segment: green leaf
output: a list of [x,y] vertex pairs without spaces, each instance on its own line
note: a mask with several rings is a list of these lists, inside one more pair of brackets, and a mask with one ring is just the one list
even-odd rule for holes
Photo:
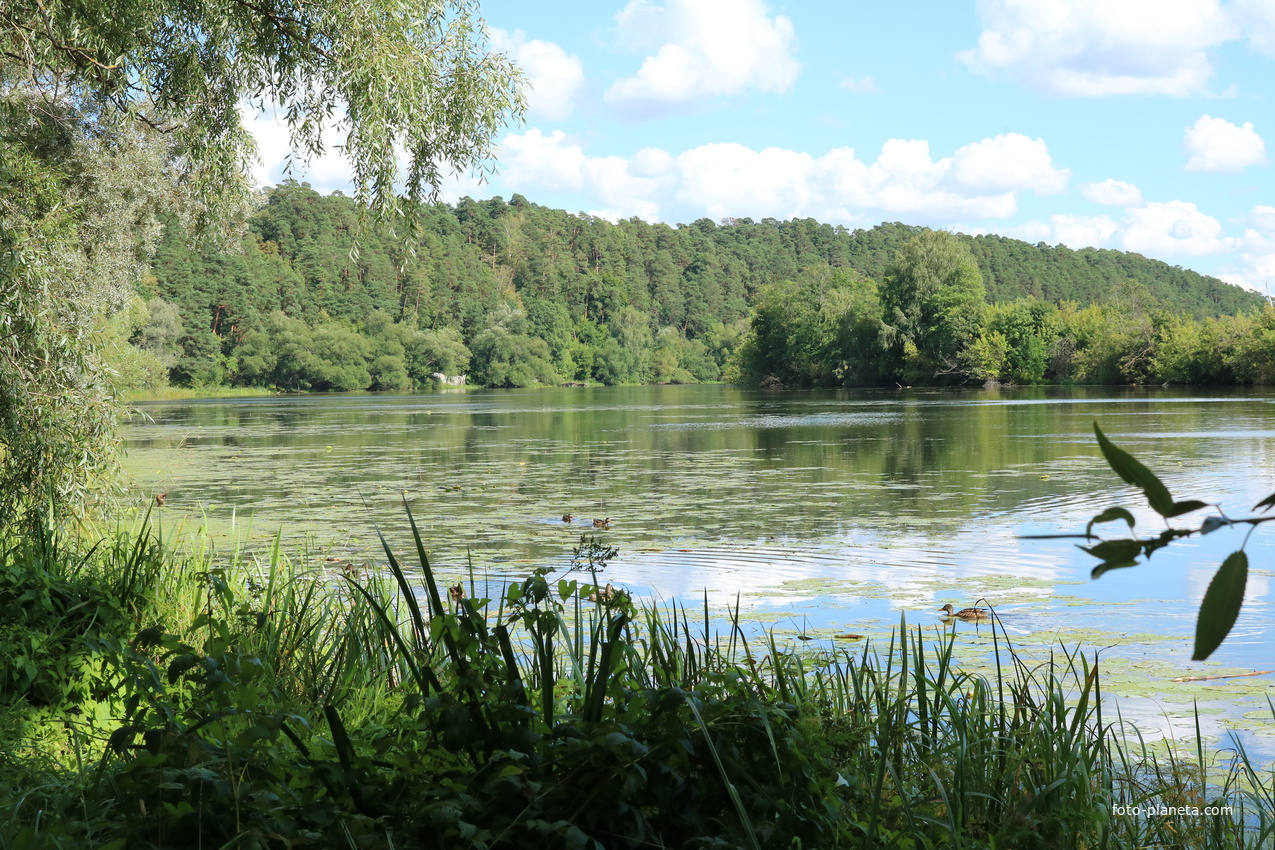
[[1176,507],[1165,485],[1148,469],[1128,453],[1112,444],[1105,436],[1095,421],[1094,426],[1095,433],[1104,456],[1112,468],[1125,482],[1140,487],[1143,491],[1151,508],[1164,517],[1177,515],[1172,512]]
[[1086,536],[1091,535],[1093,526],[1096,524],[1114,521],[1118,519],[1123,519],[1127,524],[1131,531],[1135,525],[1135,519],[1129,511],[1120,507],[1111,507],[1096,516],[1088,523],[1086,530]]
[[201,660],[199,657],[193,654],[184,654],[174,659],[170,664],[167,673],[167,677],[170,684],[175,683],[180,676],[199,664]]
[[1107,572],[1117,569],[1132,567],[1137,565],[1137,561],[1133,559],[1119,562],[1105,562],[1095,567],[1091,572],[1091,579],[1095,580],[1100,578]]
[[1197,500],[1189,500],[1180,502],[1174,502],[1169,512],[1163,514],[1166,518],[1170,518],[1182,515],[1208,506],[1207,503]]
[[1078,547],[1087,553],[1101,559],[1103,563],[1094,568],[1091,574],[1091,579],[1097,579],[1110,570],[1135,566],[1137,562],[1137,557],[1143,552],[1143,545],[1141,541],[1135,540],[1104,541],[1092,547]]
[[1202,535],[1207,535],[1218,529],[1232,524],[1231,521],[1221,516],[1210,516],[1205,519],[1199,530]]
[[1199,611],[1193,656],[1193,660],[1205,660],[1220,645],[1233,627],[1242,606],[1247,579],[1248,561],[1246,553],[1242,550],[1233,553],[1226,558],[1210,582]]
[[1085,552],[1104,561],[1118,561],[1122,562],[1136,559],[1142,553],[1143,547],[1142,542],[1138,540],[1113,540],[1101,542],[1091,547],[1079,547]]

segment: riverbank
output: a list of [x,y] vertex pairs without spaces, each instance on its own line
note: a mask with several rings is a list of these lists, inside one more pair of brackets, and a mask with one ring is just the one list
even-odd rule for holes
[[125,403],[178,400],[225,399],[290,395],[276,389],[253,387],[185,387],[170,386],[156,389],[125,392],[122,397]]
[[261,560],[215,556],[206,538],[160,541],[139,528],[115,534],[92,550],[53,538],[7,542],[0,561],[0,656],[7,660],[0,731],[11,744],[0,757],[0,847],[267,846],[424,846],[443,837],[457,847],[688,845],[718,839],[733,847],[929,845],[958,841],[966,847],[1246,846],[1275,825],[1275,787],[1261,766],[1230,758],[1219,772],[1216,752],[1151,748],[1128,736],[1102,706],[1102,676],[1076,652],[1042,667],[1021,662],[1001,634],[994,677],[967,674],[953,661],[952,642],[912,632],[880,644],[815,654],[790,652],[735,622],[723,629],[681,608],[639,608],[625,595],[599,592],[588,568],[605,568],[605,549],[579,548],[565,575],[539,570],[487,601],[474,580],[440,584],[419,546],[408,569],[391,555],[385,580],[348,561],[300,570],[280,547]]

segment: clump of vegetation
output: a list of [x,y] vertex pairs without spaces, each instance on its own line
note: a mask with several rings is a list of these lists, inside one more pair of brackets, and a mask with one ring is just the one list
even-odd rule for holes
[[[796,655],[769,638],[756,650],[735,620],[723,631],[687,619],[684,609],[639,610],[628,597],[540,569],[493,600],[480,598],[474,581],[444,596],[417,535],[418,570],[407,570],[388,549],[385,582],[298,573],[276,547],[264,563],[215,562],[205,547],[161,548],[143,528],[74,559],[57,540],[3,550],[4,588],[44,577],[30,604],[4,606],[6,658],[27,658],[8,672],[1,695],[7,747],[0,757],[0,847],[431,847],[646,847],[937,846],[1229,846],[1259,840],[1275,826],[1275,787],[1242,757],[1221,780],[1205,783],[1203,750],[1194,761],[1162,756],[1128,738],[1104,711],[1098,671],[1076,652],[1043,666],[1025,664],[1001,641],[993,681],[962,672],[954,661],[952,633],[902,632],[884,648]],[[1151,813],[1152,805],[1231,808],[1194,819]],[[43,656],[21,655],[18,626],[29,635],[51,635]],[[610,547],[584,540],[576,560],[604,564]]]
[[[974,238],[895,223],[853,232],[810,220],[738,219],[673,226],[632,219],[615,223],[540,206],[519,195],[424,208],[411,244],[387,230],[362,229],[355,200],[336,194],[323,197],[304,184],[286,183],[269,191],[238,254],[195,247],[178,223],[168,229],[142,291],[155,315],[136,332],[137,345],[170,358],[172,379],[184,385],[276,386],[297,389],[393,389],[429,386],[433,373],[468,374],[471,383],[502,387],[561,383],[690,383],[726,379],[800,386],[864,386],[901,383],[1252,383],[1274,376],[1258,320],[1262,297],[1214,279],[1124,252],[1033,245],[992,236]],[[164,309],[176,305],[184,331],[176,335]],[[294,343],[310,356],[283,356]]]

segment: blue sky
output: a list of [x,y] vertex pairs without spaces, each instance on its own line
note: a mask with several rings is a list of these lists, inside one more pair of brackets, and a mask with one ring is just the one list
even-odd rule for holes
[[[687,222],[704,217],[807,217],[855,228],[893,221],[1062,244],[1131,250],[1258,289],[1275,288],[1275,191],[1266,139],[1275,140],[1275,0],[923,0],[779,3],[760,0],[630,0],[537,4],[491,0],[482,4],[494,47],[514,57],[533,86],[525,122],[502,135],[497,175],[482,186],[464,174],[447,182],[445,198],[524,195],[535,203],[608,217]],[[262,182],[278,182],[286,144],[280,134],[258,124]],[[320,190],[347,189],[345,165],[335,156],[311,164],[305,178]]]

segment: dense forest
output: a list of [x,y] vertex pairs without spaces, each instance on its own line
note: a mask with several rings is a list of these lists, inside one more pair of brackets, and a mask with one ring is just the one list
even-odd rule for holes
[[[896,222],[854,232],[808,219],[699,221],[676,227],[633,219],[616,223],[535,205],[520,195],[422,209],[418,229],[409,235],[366,224],[353,200],[338,193],[324,197],[304,184],[289,183],[265,192],[240,251],[192,248],[190,236],[175,220],[167,227],[142,294],[127,316],[134,348],[118,364],[123,383],[151,387],[170,379],[185,386],[272,386],[301,390],[397,389],[428,386],[442,375],[467,375],[469,382],[495,387],[596,381],[604,384],[733,380],[803,385],[1009,381],[1159,382],[1264,381],[1270,369],[1249,350],[1274,322],[1263,317],[1261,296],[1179,267],[1118,251],[1053,247],[994,236],[941,235],[933,244],[952,248],[947,261],[967,269],[963,284],[930,281],[935,292],[900,295],[905,249],[931,232]],[[1223,337],[1244,349],[1224,363],[1197,354]],[[916,300],[959,293],[958,301],[934,312]],[[949,337],[936,348],[924,341],[937,334]]]

